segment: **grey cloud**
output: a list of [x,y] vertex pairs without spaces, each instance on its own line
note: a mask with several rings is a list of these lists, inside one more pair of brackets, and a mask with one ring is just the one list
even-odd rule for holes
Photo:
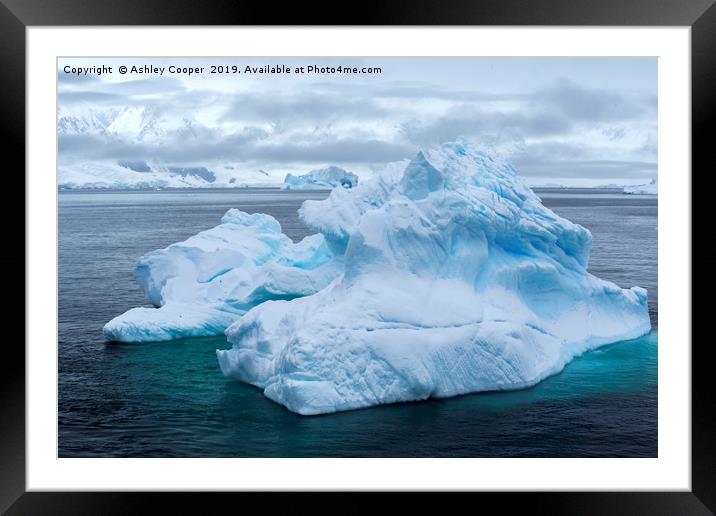
[[[423,145],[431,145],[461,137],[467,137],[479,140],[517,142],[533,137],[543,139],[548,137],[558,142],[562,136],[573,135],[587,126],[609,122],[625,122],[643,118],[651,109],[652,99],[633,99],[613,92],[584,88],[568,81],[559,81],[553,85],[527,96],[506,94],[492,96],[475,94],[475,101],[458,103],[441,116],[428,119],[413,119],[401,124],[401,129],[407,140]],[[485,103],[495,100],[511,100],[517,103],[511,110],[487,109]],[[613,140],[622,139],[627,132],[621,127],[614,126],[603,130],[603,134]],[[414,86],[409,86],[407,90],[422,91]]]
[[586,147],[581,145],[566,143],[559,141],[547,141],[549,142],[532,143],[523,147],[519,153],[515,153],[512,160],[522,160],[526,159],[530,160],[545,161],[586,160],[588,156]]
[[548,161],[540,158],[530,157],[513,158],[512,162],[522,176],[531,176],[565,178],[611,178],[620,177],[643,178],[652,178],[656,176],[657,170],[657,164],[653,162],[641,161],[601,160]]
[[100,79],[98,75],[92,74],[80,74],[66,73],[61,68],[57,73],[57,80],[60,85],[79,85],[91,83],[99,83]]
[[178,133],[170,140],[165,138],[160,145],[146,142],[127,142],[116,138],[110,139],[95,135],[62,135],[59,140],[60,154],[80,156],[84,159],[96,160],[109,159],[114,161],[126,159],[139,160],[159,160],[174,164],[200,164],[205,161],[221,159],[241,161],[257,160],[265,162],[286,163],[314,162],[318,161],[333,162],[376,163],[394,161],[414,154],[418,149],[413,145],[373,140],[362,140],[341,138],[304,144],[274,144],[266,141],[266,132],[256,128],[252,128],[221,138],[212,138],[209,131],[204,128],[202,134],[184,132],[181,138]]
[[70,155],[90,160],[100,160],[107,159],[115,161],[129,159],[136,161],[152,160],[181,165],[201,163],[208,160],[225,159],[243,159],[262,137],[261,130],[252,129],[227,135],[221,135],[214,130],[200,126],[188,126],[167,136],[157,143],[149,142],[128,142],[116,137],[111,137],[89,134],[60,135],[58,143],[61,155]]
[[111,83],[104,83],[103,91],[118,93],[129,96],[134,95],[147,95],[163,93],[181,92],[186,89],[180,80],[174,77],[160,77],[162,78],[144,79],[140,79],[128,81]]
[[443,100],[454,102],[479,102],[522,101],[529,100],[529,95],[520,93],[502,92],[498,93],[484,92],[477,90],[464,90],[446,89],[427,82],[403,81],[393,81],[380,84],[358,83],[317,83],[312,86],[312,90],[343,96],[371,98],[396,99]]
[[643,145],[636,144],[632,147],[622,146],[618,151],[605,142],[600,145],[595,143],[590,145],[578,142],[567,142],[559,140],[551,141],[529,142],[512,155],[513,160],[529,159],[535,161],[553,162],[558,161],[584,161],[593,160],[597,157],[606,161],[613,160],[624,160],[625,156],[630,157],[631,161],[646,162],[655,161],[656,155],[646,151]]
[[475,91],[462,91],[446,90],[427,84],[413,85],[396,86],[381,88],[375,92],[375,96],[386,98],[399,98],[422,99],[428,100],[432,99],[436,99],[452,101],[476,101],[483,102],[516,101],[524,100],[529,97],[523,94],[509,93],[491,93]]
[[296,92],[290,96],[274,96],[258,94],[241,94],[233,96],[227,109],[222,117],[224,121],[233,120],[248,120],[265,122],[279,122],[289,120],[300,123],[334,120],[343,118],[347,116],[361,119],[387,116],[388,111],[378,105],[370,99],[360,98],[347,98],[329,94]]
[[521,111],[509,112],[501,112],[489,111],[468,104],[453,108],[446,114],[440,117],[426,121],[414,120],[402,124],[401,129],[409,141],[424,145],[432,145],[462,137],[491,137],[500,136],[512,139],[523,139],[528,136],[535,135],[541,136],[563,134],[571,131],[572,123],[567,118],[558,114],[546,112],[540,112],[534,113]]
[[[624,177],[635,178],[653,178],[657,172],[657,163],[651,159],[650,155],[641,151],[639,147],[631,149],[622,149],[619,155],[624,157],[609,159],[609,156],[615,156],[615,152],[607,147],[603,148],[583,145],[576,143],[567,143],[559,140],[525,144],[510,154],[509,159],[522,176],[537,176],[545,178],[592,178],[596,179]],[[594,159],[594,156],[604,156],[606,159]]]
[[594,122],[630,119],[642,114],[649,106],[648,102],[631,99],[613,92],[596,89],[588,89],[566,80],[562,80],[549,87],[536,92],[531,96],[530,103],[535,110],[547,110],[560,113],[574,121],[583,121]]
[[343,138],[330,141],[318,142],[307,145],[284,144],[280,145],[259,145],[247,155],[253,159],[269,159],[280,162],[314,162],[318,161],[333,162],[372,163],[396,161],[412,155],[418,151],[417,147],[413,145],[375,140],[359,140],[348,138]]
[[82,102],[99,104],[124,102],[125,97],[113,93],[109,93],[94,91],[60,91],[58,94],[58,100],[60,105],[78,103]]
[[89,75],[71,75],[60,72],[60,93],[72,93],[89,95],[94,94],[102,94],[113,95],[131,102],[133,96],[180,93],[186,90],[183,83],[175,77],[166,77],[147,79],[140,79],[118,82],[109,82],[101,81],[97,76]]

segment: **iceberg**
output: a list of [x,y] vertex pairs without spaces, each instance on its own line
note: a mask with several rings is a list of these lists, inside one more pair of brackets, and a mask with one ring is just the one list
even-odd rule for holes
[[332,189],[339,186],[346,188],[354,188],[358,183],[358,176],[339,167],[332,166],[323,169],[315,170],[303,175],[295,176],[289,173],[286,177],[282,186],[285,189],[302,189],[306,190],[317,189]]
[[102,330],[108,340],[123,342],[167,341],[180,338],[219,335],[249,309],[269,299],[289,299],[315,293],[329,284],[343,270],[321,235],[312,235],[295,244],[282,231],[279,222],[269,215],[247,213],[232,208],[221,218],[221,224],[161,250],[150,252],[139,259],[133,271],[136,279],[155,308],[141,307],[133,308],[108,322]]
[[624,187],[624,193],[634,195],[658,195],[658,182],[656,178],[653,178],[648,184]]
[[327,286],[310,295],[288,299],[270,299],[252,308],[225,331],[232,348],[216,352],[224,376],[258,386],[270,399],[301,415],[323,414],[390,403],[449,397],[472,392],[524,388],[558,372],[574,357],[592,348],[649,333],[646,290],[635,286],[626,290],[592,275],[587,271],[591,240],[590,231],[547,210],[510,165],[460,141],[419,153],[406,165],[395,166],[349,190],[336,188],[325,201],[306,200],[299,211],[302,222],[322,236],[341,271]]

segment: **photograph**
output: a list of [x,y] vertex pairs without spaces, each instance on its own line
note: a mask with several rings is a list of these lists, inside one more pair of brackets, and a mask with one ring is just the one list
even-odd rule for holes
[[659,346],[682,346],[684,342],[658,342],[658,57],[196,57],[93,57],[57,57],[57,453],[59,458],[355,458],[659,458]]

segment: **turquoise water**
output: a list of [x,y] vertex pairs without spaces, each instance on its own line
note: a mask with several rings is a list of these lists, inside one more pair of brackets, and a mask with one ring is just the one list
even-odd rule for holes
[[[219,370],[214,349],[229,347],[224,337],[146,344],[111,344],[103,341],[100,328],[108,319],[132,306],[147,304],[131,276],[132,263],[144,252],[164,246],[212,226],[229,207],[274,214],[294,240],[306,234],[294,212],[305,197],[318,198],[326,193],[230,192],[61,193],[60,200],[59,456],[356,457],[657,456],[657,331],[639,339],[601,347],[573,360],[562,372],[527,390],[471,394],[454,398],[393,405],[316,417],[297,416],[266,398],[258,388],[225,379]],[[640,285],[649,288],[650,314],[656,328],[656,201],[629,196],[569,194],[545,195],[544,204],[593,230],[595,241],[590,268],[594,273],[625,286]]]
[[301,417],[267,399],[258,388],[225,379],[218,373],[214,349],[227,347],[223,338],[190,339],[168,344],[108,345],[97,359],[106,376],[101,404],[122,417],[107,418],[101,425],[90,424],[74,429],[82,435],[83,447],[97,439],[93,451],[99,455],[188,456],[410,456],[422,449],[431,456],[498,455],[524,455],[523,444],[526,439],[532,456],[589,455],[641,455],[654,451],[655,442],[647,445],[656,413],[644,406],[655,401],[657,352],[655,331],[648,336],[591,351],[573,361],[561,372],[530,389],[469,395],[449,399],[418,402],[316,417]]

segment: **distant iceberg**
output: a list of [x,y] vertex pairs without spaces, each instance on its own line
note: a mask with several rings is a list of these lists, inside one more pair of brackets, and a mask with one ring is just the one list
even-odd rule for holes
[[624,187],[624,193],[634,195],[658,195],[658,182],[656,178],[651,180],[648,184]]
[[390,167],[382,174],[351,189],[336,188],[325,201],[305,201],[299,215],[309,228],[320,233],[328,250],[325,260],[342,268],[333,281],[315,293],[290,300],[268,300],[248,311],[225,331],[232,349],[216,351],[224,375],[261,387],[267,397],[302,415],[320,414],[390,403],[446,397],[472,392],[527,387],[561,370],[573,357],[598,346],[640,336],[650,331],[646,290],[638,287],[623,289],[586,272],[592,237],[588,230],[549,211],[509,165],[463,143],[451,143],[419,154],[405,166]]
[[333,166],[312,171],[306,174],[298,176],[287,174],[282,187],[286,189],[301,189],[305,190],[318,189],[332,189],[339,186],[346,188],[352,188],[358,185],[358,176],[339,167]]
[[136,307],[105,324],[103,331],[106,338],[113,341],[130,342],[163,341],[187,337],[219,335],[250,308],[268,299],[289,299],[314,293],[328,285],[338,274],[341,268],[321,235],[312,235],[295,244],[282,233],[280,223],[266,214],[248,214],[233,208],[224,215],[219,225],[166,248],[145,254],[135,266],[134,275],[150,302],[159,308]]

